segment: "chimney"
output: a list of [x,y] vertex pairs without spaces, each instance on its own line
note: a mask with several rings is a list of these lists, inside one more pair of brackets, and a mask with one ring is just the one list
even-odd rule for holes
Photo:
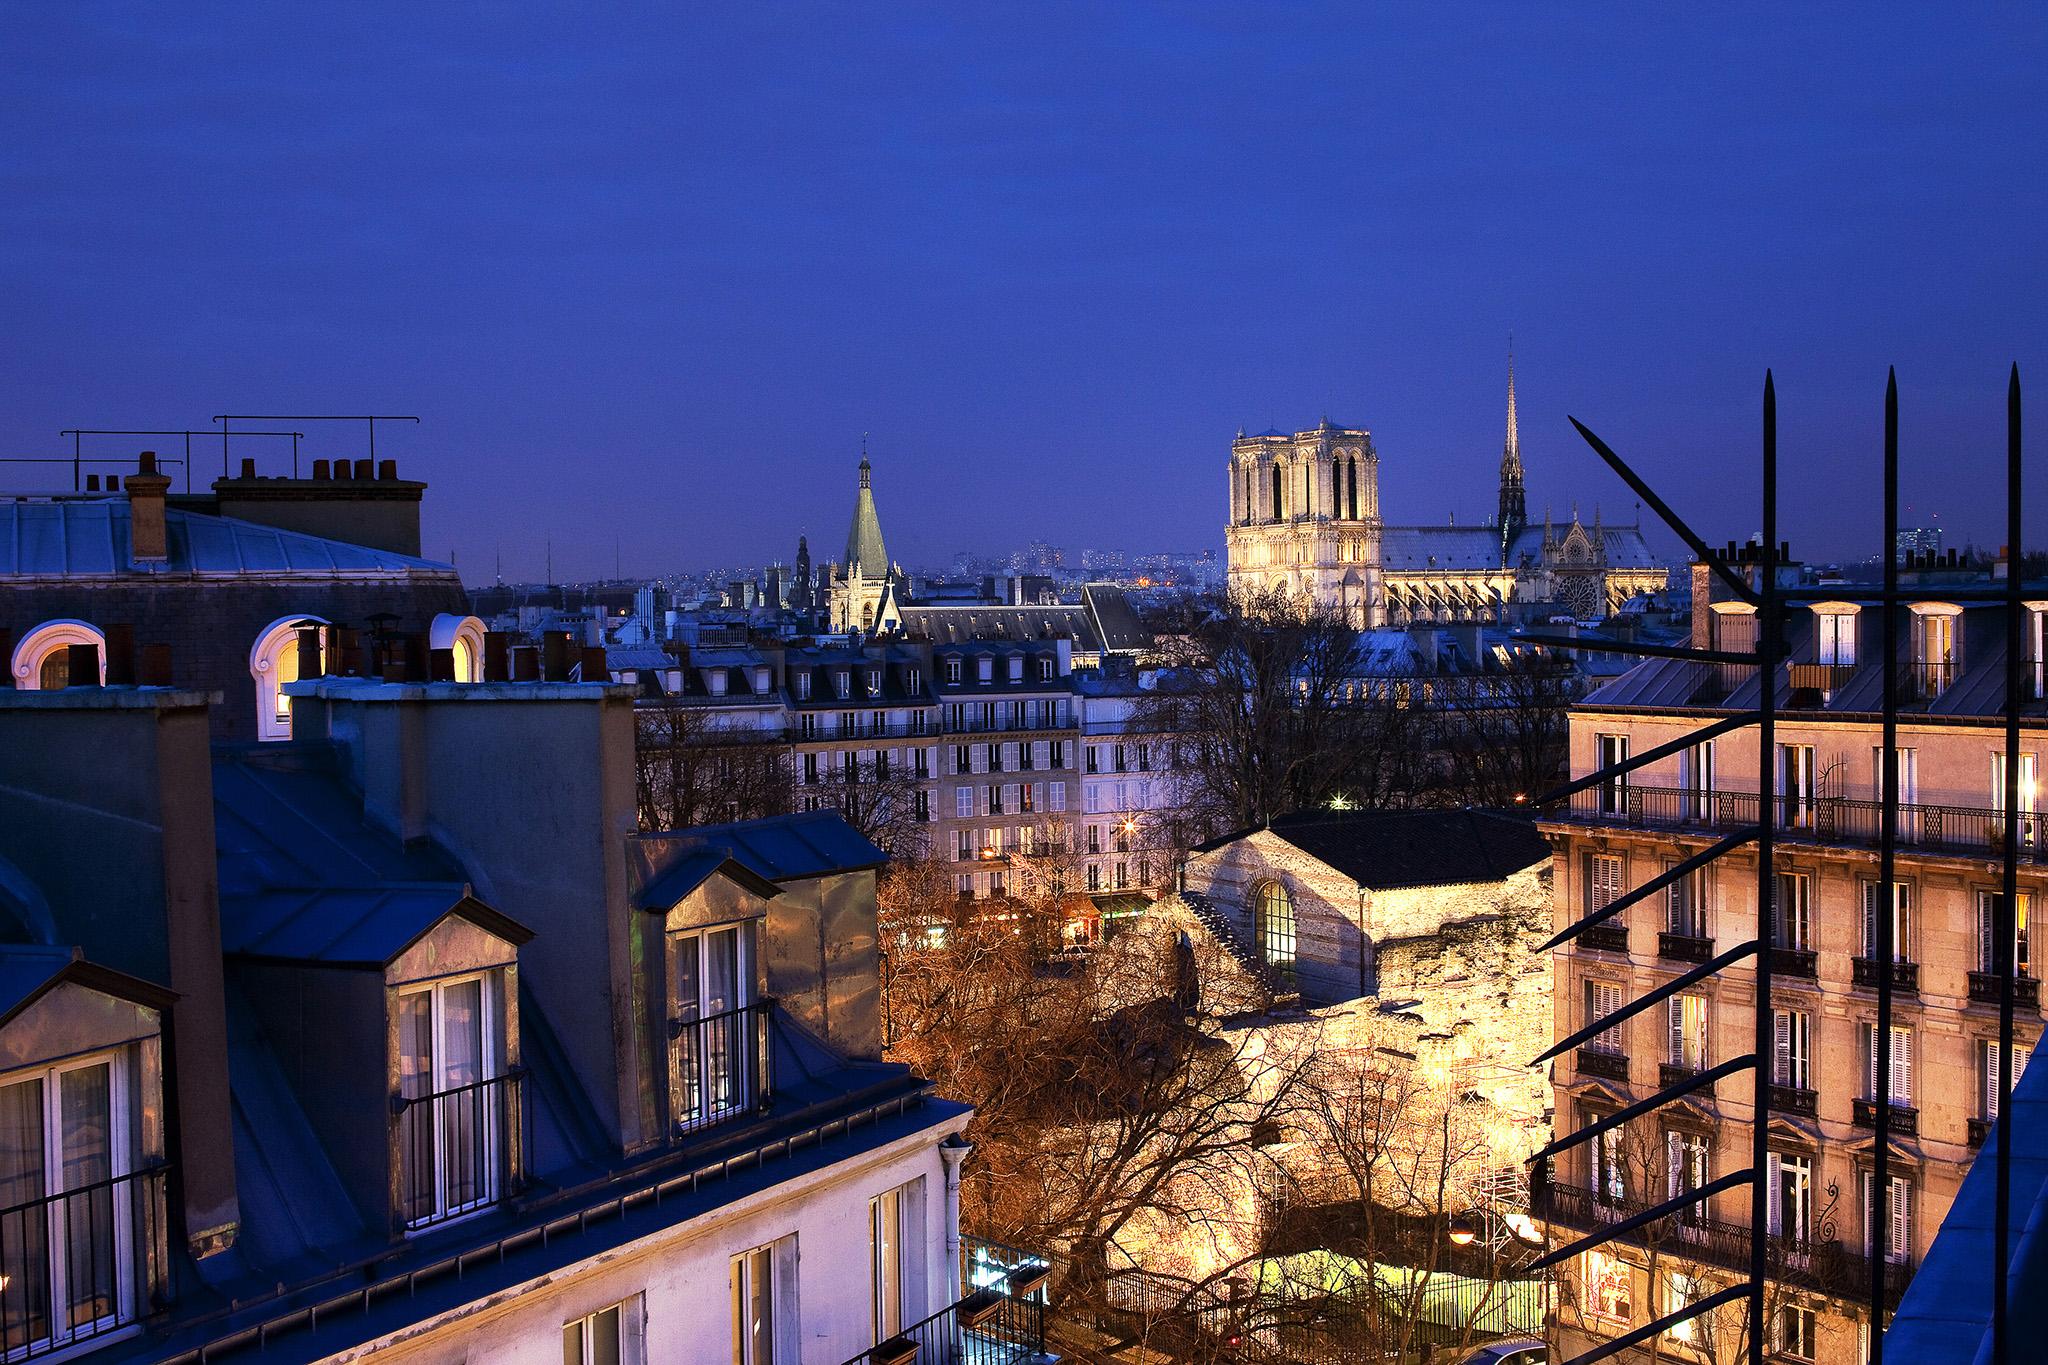
[[66,645],[68,676],[67,688],[99,687],[102,683],[99,645],[90,643]]
[[483,681],[497,683],[511,681],[511,637],[505,632],[490,631],[485,634],[483,662]]
[[105,631],[106,651],[105,680],[108,686],[132,686],[136,684],[135,657],[132,626],[116,623],[107,626]]
[[166,643],[153,643],[143,646],[141,651],[139,675],[140,686],[148,687],[173,687],[171,646]]
[[254,459],[246,457],[241,460],[240,476],[245,479],[252,479],[256,477],[256,463]]
[[135,567],[149,569],[164,567],[168,559],[165,501],[172,480],[157,471],[154,452],[141,452],[138,473],[127,476],[126,487],[130,504],[131,530],[131,564]]
[[331,471],[330,461],[326,459],[315,459],[312,464],[312,478],[316,481],[327,482],[331,477]]

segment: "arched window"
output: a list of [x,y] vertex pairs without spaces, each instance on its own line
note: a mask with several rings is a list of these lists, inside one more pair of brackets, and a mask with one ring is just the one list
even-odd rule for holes
[[1276,521],[1283,517],[1283,471],[1277,460],[1272,467],[1272,504],[1270,510],[1270,519]]
[[68,646],[90,644],[99,648],[101,683],[105,677],[105,639],[102,632],[83,620],[63,619],[43,623],[26,633],[16,647],[9,663],[15,688],[27,690],[57,690],[70,685]]
[[481,681],[485,625],[478,617],[443,613],[434,618],[429,628],[430,648],[452,650],[455,681],[465,683]]
[[291,698],[281,690],[285,684],[299,680],[298,630],[304,625],[327,625],[326,619],[308,615],[290,615],[274,621],[260,633],[250,653],[250,668],[255,685],[258,738],[266,741],[291,739],[292,734]]
[[1294,966],[1296,949],[1296,924],[1294,903],[1284,884],[1277,880],[1269,880],[1258,888],[1256,900],[1256,921],[1259,950],[1264,960],[1273,966],[1290,969]]

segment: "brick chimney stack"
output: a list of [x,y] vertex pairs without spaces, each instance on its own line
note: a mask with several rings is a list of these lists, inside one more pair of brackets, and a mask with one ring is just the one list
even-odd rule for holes
[[145,451],[140,454],[138,473],[127,476],[125,485],[130,504],[131,528],[131,562],[136,568],[162,567],[168,556],[165,505],[171,479],[158,471],[154,452]]

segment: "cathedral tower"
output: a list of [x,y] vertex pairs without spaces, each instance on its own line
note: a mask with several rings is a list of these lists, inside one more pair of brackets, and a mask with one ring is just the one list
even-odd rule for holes
[[1383,624],[1377,458],[1369,430],[1335,425],[1326,418],[1318,427],[1290,434],[1274,430],[1233,440],[1229,468],[1230,508],[1226,540],[1229,587],[1243,594],[1280,593],[1305,597],[1342,612],[1360,627]]

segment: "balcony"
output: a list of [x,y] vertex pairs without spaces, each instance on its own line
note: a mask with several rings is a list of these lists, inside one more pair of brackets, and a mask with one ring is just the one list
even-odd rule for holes
[[[1599,826],[1724,833],[1757,823],[1759,799],[1755,791],[1700,791],[1623,784],[1619,790],[1597,787],[1573,794],[1563,809],[1553,808],[1548,817]],[[1896,834],[1900,849],[1932,853],[1995,856],[2003,850],[2005,817],[1990,808],[1915,804],[1897,807]],[[1882,834],[1881,802],[1834,797],[1790,798],[1780,795],[1772,801],[1779,842],[1875,848]],[[2022,813],[2020,849],[2023,860],[2048,864],[2048,818],[2038,813]]]
[[1625,953],[1629,952],[1629,936],[1627,926],[1609,921],[1583,929],[1575,940],[1578,947],[1585,950]]
[[1713,955],[1713,939],[1685,934],[1659,931],[1658,940],[1658,956],[1670,960],[1697,963],[1709,962]]
[[973,1289],[953,1305],[847,1361],[844,1365],[1001,1365],[1023,1365],[1044,1356],[1046,1306],[1042,1292],[1047,1272],[1038,1267],[1015,1272],[1001,1284]]
[[1817,955],[1815,950],[1774,947],[1770,951],[1770,971],[1774,977],[1812,980],[1816,978]]
[[1772,1084],[1769,1091],[1771,1109],[1777,1112],[1815,1118],[1817,1111],[1817,1096],[1815,1091],[1799,1086]]
[[[1690,1078],[1698,1073],[1702,1067],[1686,1063],[1663,1062],[1659,1068],[1659,1088],[1667,1088]],[[1710,1093],[1714,1087],[1709,1086],[1705,1089]]]
[[1590,1048],[1580,1047],[1575,1054],[1576,1068],[1581,1075],[1602,1077],[1626,1083],[1629,1078],[1629,1065],[1627,1056],[1623,1053],[1602,1051]]
[[[1917,995],[1917,963],[1904,960],[1894,960],[1889,965],[1890,984],[1894,991]],[[1853,985],[1876,990],[1885,966],[1874,958],[1858,957],[1852,960]]]
[[1790,663],[1788,667],[1790,686],[1796,691],[1832,692],[1846,685],[1856,671],[1854,665],[1811,663]]
[[[1766,1244],[1770,1277],[1850,1300],[1866,1294],[1870,1283],[1869,1257],[1847,1251],[1839,1241],[1799,1236],[1770,1235]],[[1747,1224],[1690,1215],[1656,1220],[1616,1239],[1626,1244],[1737,1271],[1749,1269],[1752,1238]],[[1585,1231],[1601,1230],[1648,1209],[1653,1204],[1627,1199],[1597,1198],[1586,1188],[1554,1182],[1544,1187],[1533,1211],[1537,1217],[1558,1226]],[[1886,1269],[1887,1298],[1895,1305],[1914,1273],[1911,1259],[1890,1262]]]
[[[1968,998],[1971,1002],[1998,1005],[2001,1001],[2001,976],[1992,972],[1970,971],[1969,976]],[[2039,1007],[2039,981],[2028,976],[2015,976],[2012,983],[2014,1004],[2019,1007],[2034,1009]]]
[[708,1017],[670,1020],[669,1078],[672,1112],[671,1137],[683,1137],[767,1108],[772,1099],[772,1071],[769,1059],[769,1018],[774,1002],[765,1000]]
[[[1896,1135],[1917,1136],[1917,1109],[1895,1101],[1889,1106],[1889,1130]],[[1877,1100],[1858,1097],[1852,1102],[1852,1118],[1856,1126],[1874,1130],[1877,1125]]]
[[1937,661],[1900,664],[1899,692],[1902,699],[1914,701],[1931,701],[1945,693],[1953,684],[1958,674],[1957,663],[1951,659]]
[[171,1242],[168,1197],[169,1166],[157,1165],[0,1209],[0,1345],[7,1361],[37,1358],[122,1332],[163,1311],[170,1304]]
[[397,1096],[393,1101],[403,1221],[408,1230],[421,1229],[473,1213],[495,1204],[524,1181],[522,1168],[525,1071],[517,1069],[499,1076],[416,1097]]

